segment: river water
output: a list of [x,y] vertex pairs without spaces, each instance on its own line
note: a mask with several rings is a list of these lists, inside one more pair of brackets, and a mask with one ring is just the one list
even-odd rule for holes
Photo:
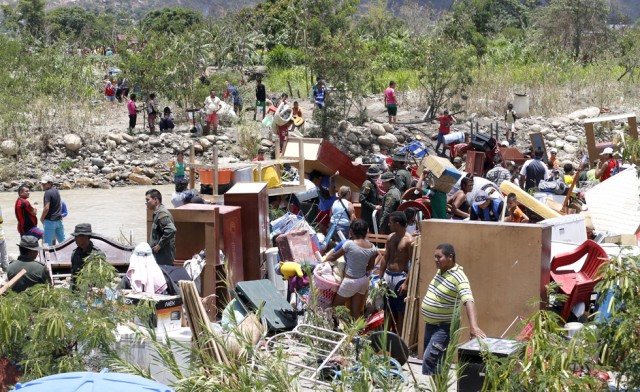
[[[77,223],[91,223],[93,232],[98,233],[123,242],[123,237],[127,239],[132,238],[135,243],[146,241],[146,216],[145,191],[152,187],[139,186],[116,187],[109,190],[92,188],[86,189],[60,190],[60,193],[68,208],[68,215],[64,220],[65,236],[69,237]],[[4,221],[3,226],[9,255],[17,257],[20,236],[17,231],[17,222],[14,211],[15,202],[18,196],[16,192],[0,192],[0,204]],[[32,191],[29,200],[38,211],[38,220],[42,211],[44,191]],[[170,198],[174,189],[173,185],[153,186],[163,194],[163,204],[171,208]],[[39,220],[38,225],[42,229],[42,224]]]

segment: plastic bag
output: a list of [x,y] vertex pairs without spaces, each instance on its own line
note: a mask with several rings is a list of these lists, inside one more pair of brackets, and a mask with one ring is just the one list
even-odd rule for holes
[[265,117],[264,118],[262,121],[263,126],[268,127],[268,128],[271,127],[273,120],[273,116],[271,115],[269,115]]

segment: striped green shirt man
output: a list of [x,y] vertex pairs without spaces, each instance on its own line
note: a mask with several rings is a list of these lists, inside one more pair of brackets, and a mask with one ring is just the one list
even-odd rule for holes
[[468,301],[474,300],[468,279],[461,266],[457,265],[443,273],[439,269],[429,286],[426,294],[422,302],[421,311],[423,318],[427,324],[435,324],[448,323],[452,321],[454,310],[456,303],[464,304]]

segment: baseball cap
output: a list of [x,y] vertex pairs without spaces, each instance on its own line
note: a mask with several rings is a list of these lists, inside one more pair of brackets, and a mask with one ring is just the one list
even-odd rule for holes
[[45,177],[44,175],[40,181],[40,183],[44,184],[49,183],[53,183],[53,177],[46,175]]
[[612,155],[613,153],[613,149],[610,147],[606,147],[600,155]]
[[551,148],[550,151],[552,153],[556,153],[559,151],[555,148]]
[[474,199],[474,205],[478,206],[481,205],[486,202],[489,198],[489,197],[486,191],[482,190],[479,190]]
[[509,147],[509,142],[507,140],[503,140],[501,143],[501,146]]
[[462,163],[462,158],[460,157],[455,157],[453,160],[454,163]]

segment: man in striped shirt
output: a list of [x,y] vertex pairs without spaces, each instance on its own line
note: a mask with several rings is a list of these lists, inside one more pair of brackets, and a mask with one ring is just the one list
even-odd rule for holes
[[469,321],[471,337],[478,337],[483,338],[487,335],[477,326],[476,310],[474,300],[468,279],[464,273],[462,267],[456,264],[455,257],[455,248],[450,244],[444,243],[437,246],[434,254],[436,267],[439,269],[430,284],[422,303],[422,314],[426,324],[424,339],[424,345],[425,349],[423,357],[422,371],[423,375],[433,375],[438,373],[442,370],[447,371],[449,369],[439,369],[450,340],[450,328],[456,304],[464,304]]

